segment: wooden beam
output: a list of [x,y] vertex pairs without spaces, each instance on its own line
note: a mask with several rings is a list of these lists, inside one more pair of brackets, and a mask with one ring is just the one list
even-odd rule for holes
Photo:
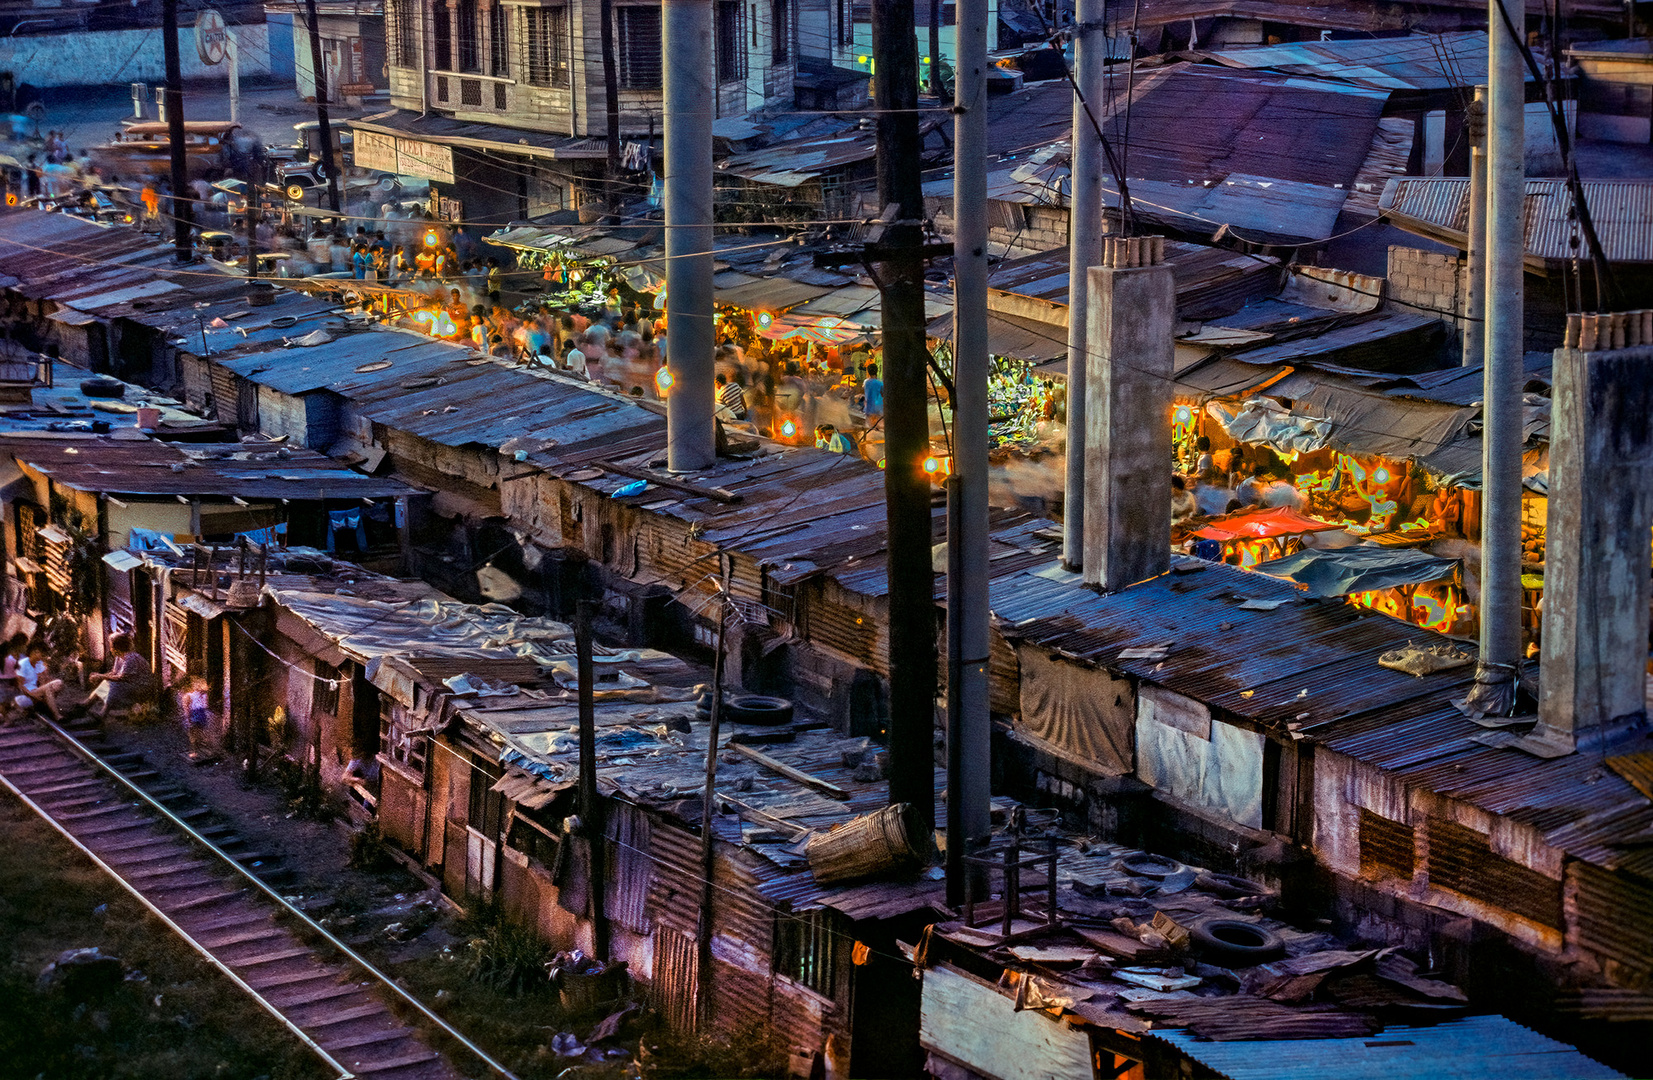
[[620,465],[607,461],[599,460],[592,463],[595,467],[624,476],[647,481],[662,487],[679,490],[727,504],[738,504],[744,501],[744,497],[725,488],[700,485],[681,481],[654,470]]
[[834,799],[847,800],[851,794],[841,787],[813,776],[777,760],[746,744],[729,743],[728,748],[747,757],[768,769],[820,792]]

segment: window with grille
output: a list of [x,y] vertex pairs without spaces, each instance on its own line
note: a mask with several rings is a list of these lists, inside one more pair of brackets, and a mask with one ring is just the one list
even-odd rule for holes
[[1432,817],[1428,821],[1428,879],[1432,886],[1449,890],[1553,928],[1562,928],[1562,883],[1492,851],[1486,835],[1443,818]]
[[415,0],[389,0],[386,11],[389,27],[388,37],[390,54],[389,61],[392,66],[415,67],[419,65],[419,24]]
[[511,9],[496,0],[488,12],[489,28],[489,44],[490,62],[489,71],[493,76],[508,77],[510,73]]
[[482,85],[479,80],[469,79],[462,79],[460,83],[461,95],[461,104],[469,106],[482,106]]
[[454,16],[456,22],[457,60],[457,70],[468,72],[480,72],[480,50],[478,9],[477,0],[459,0]]
[[1361,874],[1371,877],[1390,877],[1409,881],[1414,877],[1415,855],[1413,830],[1408,824],[1389,820],[1362,808],[1359,812],[1359,853]]
[[744,46],[744,30],[745,10],[741,0],[718,0],[716,11],[716,65],[718,82],[723,83],[742,80],[746,77],[748,54]]
[[508,99],[507,84],[502,82],[493,84],[494,109],[502,111],[508,109]]
[[448,102],[450,97],[449,92],[449,81],[447,77],[443,76],[439,76],[435,79],[436,89],[436,99],[440,102]]
[[830,912],[822,910],[800,913],[777,912],[774,954],[776,972],[824,996],[832,997],[840,943]]
[[615,8],[615,33],[620,65],[619,80],[622,86],[629,89],[660,89],[662,81],[661,11],[659,7],[621,6]]
[[774,63],[784,63],[790,60],[790,7],[789,0],[772,0],[772,59]]
[[453,70],[452,28],[450,14],[442,0],[432,0],[431,18],[432,22],[433,67],[437,70]]
[[[525,8],[527,80],[531,85],[551,87],[565,87],[569,86],[568,27],[568,13],[565,7]],[[617,16],[629,9],[622,9],[616,12]]]
[[312,710],[337,718],[340,697],[339,692],[340,669],[320,660],[314,660],[314,678],[312,682]]

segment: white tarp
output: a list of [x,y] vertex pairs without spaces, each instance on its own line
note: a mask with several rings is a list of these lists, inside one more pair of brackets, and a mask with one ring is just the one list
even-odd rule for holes
[[1203,705],[1187,698],[1146,684],[1139,688],[1136,734],[1137,776],[1159,791],[1190,804],[1223,813],[1238,824],[1252,828],[1262,828],[1262,798],[1263,734],[1212,719]]
[[1281,452],[1312,452],[1325,446],[1332,430],[1331,420],[1303,416],[1264,398],[1246,400],[1236,412],[1216,401],[1208,403],[1206,407],[1208,414],[1219,423],[1230,438],[1246,444],[1264,443]]
[[501,604],[474,605],[443,598],[429,597],[405,601],[382,601],[342,595],[270,587],[266,590],[275,600],[349,654],[362,661],[387,656],[443,656],[502,659],[516,656],[549,666],[573,655],[572,627],[554,620],[526,617]]

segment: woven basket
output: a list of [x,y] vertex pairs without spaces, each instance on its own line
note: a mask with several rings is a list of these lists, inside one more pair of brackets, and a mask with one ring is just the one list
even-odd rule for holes
[[923,859],[921,828],[910,804],[900,803],[852,820],[812,839],[804,850],[813,876],[821,885],[852,880],[908,869]]

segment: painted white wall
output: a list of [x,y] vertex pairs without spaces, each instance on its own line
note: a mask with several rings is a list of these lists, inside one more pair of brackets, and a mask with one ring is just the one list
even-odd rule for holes
[[[159,28],[0,38],[0,71],[11,71],[17,84],[27,83],[42,87],[109,85],[136,82],[162,83],[165,76],[163,37]],[[240,47],[240,73],[243,78],[270,74],[269,37],[266,24],[232,26]],[[197,53],[192,25],[179,28],[179,37],[182,78],[227,80],[226,65],[209,66],[201,63]]]

